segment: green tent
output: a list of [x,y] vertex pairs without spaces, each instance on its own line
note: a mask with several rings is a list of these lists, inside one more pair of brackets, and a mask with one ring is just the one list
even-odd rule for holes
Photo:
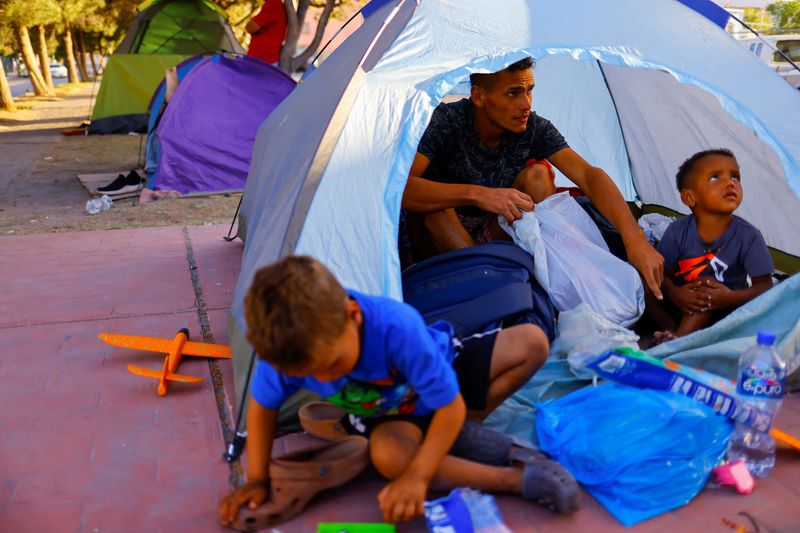
[[114,133],[143,132],[146,127],[146,110],[153,92],[164,75],[164,70],[177,64],[185,58],[198,54],[212,54],[220,50],[244,54],[244,49],[234,36],[222,12],[208,0],[154,0],[139,7],[145,6],[130,26],[124,38],[109,59],[93,111],[89,133]]

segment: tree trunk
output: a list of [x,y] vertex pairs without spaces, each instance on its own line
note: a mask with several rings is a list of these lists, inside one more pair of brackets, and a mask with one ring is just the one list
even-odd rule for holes
[[82,30],[76,30],[77,41],[78,55],[78,69],[81,75],[82,81],[91,81],[87,71],[86,66],[86,51],[84,37]]
[[2,61],[0,59],[0,109],[4,109],[10,111],[15,111],[16,107],[12,96]]
[[286,72],[293,72],[308,62],[317,51],[321,43],[326,25],[335,6],[335,0],[327,0],[319,19],[313,42],[302,52],[296,56],[297,45],[309,6],[311,0],[299,0],[298,6],[296,10],[292,1],[284,2],[287,16],[287,35],[280,54],[279,67]]
[[294,72],[299,68],[306,65],[308,61],[312,59],[320,46],[325,30],[331,14],[335,6],[335,0],[326,0],[326,4],[320,16],[314,38],[307,48],[301,53],[292,59],[290,66],[290,72]]
[[99,76],[100,72],[99,73],[98,67],[95,56],[95,52],[94,51],[90,53],[89,52],[89,56],[94,74],[94,78],[98,78],[96,77]]
[[279,68],[285,72],[290,72],[290,67],[296,48],[303,22],[299,15],[305,16],[309,0],[299,0],[299,5],[296,11],[293,1],[289,0],[284,2],[287,21],[287,33],[285,41],[282,47],[279,59]]
[[28,30],[26,26],[16,26],[15,32],[23,59],[27,68],[34,92],[38,96],[52,96],[51,92],[45,83],[35,57]]
[[45,28],[42,24],[37,27],[38,32],[39,42],[38,52],[39,62],[42,72],[44,82],[51,91],[55,91],[51,72],[49,67],[50,63],[47,45]]
[[69,22],[67,22],[64,37],[64,46],[66,55],[68,72],[68,77],[69,83],[77,83],[78,81],[77,68],[74,55],[73,44],[71,29]]

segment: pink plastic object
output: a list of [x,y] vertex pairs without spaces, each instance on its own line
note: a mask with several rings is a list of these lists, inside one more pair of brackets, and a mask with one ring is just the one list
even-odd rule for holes
[[712,471],[716,476],[716,482],[721,485],[734,485],[739,493],[744,494],[749,494],[753,491],[754,485],[754,480],[743,461],[737,460],[732,462],[721,465],[717,467]]

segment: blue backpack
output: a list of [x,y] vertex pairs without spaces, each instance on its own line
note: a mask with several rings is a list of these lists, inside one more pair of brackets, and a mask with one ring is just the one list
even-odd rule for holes
[[505,327],[518,324],[531,323],[541,327],[551,342],[555,336],[555,312],[551,299],[534,278],[534,257],[510,242],[496,241],[458,250],[436,256],[416,264],[404,271],[402,277],[404,301],[419,310],[427,324],[439,320],[446,320],[452,324],[459,335],[465,336],[482,331],[493,325],[501,324]]

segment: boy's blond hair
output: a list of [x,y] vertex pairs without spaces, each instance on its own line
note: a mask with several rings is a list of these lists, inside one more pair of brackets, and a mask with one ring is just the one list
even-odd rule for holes
[[345,326],[347,293],[329,270],[317,260],[307,256],[288,256],[275,263],[257,270],[245,299],[245,316],[247,327],[247,339],[261,358],[266,360],[278,369],[300,369],[312,361],[312,351],[320,344],[331,341],[343,333]]

